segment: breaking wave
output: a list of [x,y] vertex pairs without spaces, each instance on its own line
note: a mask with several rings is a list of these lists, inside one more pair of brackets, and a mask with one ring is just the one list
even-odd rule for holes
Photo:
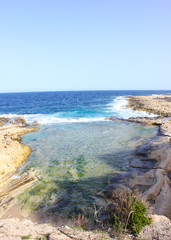
[[14,119],[18,117],[22,117],[25,118],[28,123],[30,123],[34,121],[38,121],[39,123],[40,124],[47,125],[59,123],[80,123],[95,122],[104,121],[105,119],[105,117],[94,117],[90,118],[86,117],[74,118],[70,118],[56,117],[55,115],[41,114],[27,114],[23,115],[9,114],[2,114],[4,115],[0,115],[0,117],[11,118],[9,119]]
[[106,111],[112,114],[117,117],[127,118],[134,117],[153,117],[158,116],[144,111],[136,111],[129,108],[127,108],[128,104],[128,102],[125,97],[119,96],[120,97],[116,97],[111,103],[107,104],[107,106]]
[[128,119],[126,118],[135,117],[155,117],[156,115],[148,113],[144,111],[135,111],[129,108],[127,108],[128,102],[125,97],[120,96],[115,98],[103,108],[101,109],[100,113],[98,112],[89,113],[87,112],[77,113],[77,111],[71,112],[60,112],[48,114],[25,114],[21,115],[13,114],[4,114],[0,115],[0,117],[6,117],[11,119],[15,119],[17,117],[23,117],[30,123],[34,121],[38,121],[40,123],[38,124],[47,125],[62,123],[84,123],[93,122],[106,121],[105,118],[108,117],[113,116]]

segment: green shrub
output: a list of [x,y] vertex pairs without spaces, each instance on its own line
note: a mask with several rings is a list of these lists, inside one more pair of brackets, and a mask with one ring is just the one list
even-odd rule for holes
[[21,237],[22,239],[23,240],[32,238],[31,237],[31,235],[27,235],[29,236],[23,236]]
[[122,233],[127,231],[137,235],[140,233],[142,227],[146,226],[146,225],[151,223],[151,218],[146,217],[145,214],[147,209],[146,208],[144,204],[140,201],[138,199],[135,194],[121,193],[117,194],[114,194],[112,198],[112,199],[109,200],[109,203],[102,215],[106,215],[106,219],[102,221],[103,227],[107,228],[108,229],[113,229],[114,231]]
[[127,200],[129,201],[130,207],[130,208],[132,212],[129,219],[127,226],[127,230],[128,228],[129,230],[137,235],[140,233],[142,227],[144,227],[148,224],[151,224],[152,221],[151,218],[149,218],[145,216],[146,210],[147,210],[145,206],[142,202],[138,201],[136,197],[134,196],[127,196]]

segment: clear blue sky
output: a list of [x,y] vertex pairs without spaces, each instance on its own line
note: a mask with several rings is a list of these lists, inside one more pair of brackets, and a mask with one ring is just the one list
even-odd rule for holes
[[151,89],[171,89],[171,0],[45,0],[0,0],[0,92],[33,91],[58,90],[88,90]]

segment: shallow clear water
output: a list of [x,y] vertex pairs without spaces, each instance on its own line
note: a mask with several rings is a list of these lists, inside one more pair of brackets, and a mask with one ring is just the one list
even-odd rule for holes
[[19,197],[25,211],[38,210],[47,213],[51,212],[54,214],[69,217],[78,212],[92,212],[94,203],[98,204],[101,200],[96,194],[105,187],[111,175],[118,171],[125,171],[132,154],[137,146],[144,140],[156,133],[156,128],[152,127],[143,127],[139,125],[131,123],[115,122],[109,122],[92,123],[55,124],[50,126],[41,126],[39,131],[25,135],[23,138],[23,143],[31,146],[32,152],[26,163],[23,167],[22,171],[26,171],[31,168],[35,169],[39,179],[30,190],[26,191]]

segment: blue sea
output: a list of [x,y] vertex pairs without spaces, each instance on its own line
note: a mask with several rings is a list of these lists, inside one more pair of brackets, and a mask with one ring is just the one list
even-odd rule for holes
[[25,216],[34,213],[41,217],[46,215],[56,217],[56,219],[72,218],[74,214],[82,213],[88,215],[94,214],[94,204],[101,205],[104,200],[98,194],[102,189],[106,187],[113,175],[119,172],[127,171],[129,162],[138,146],[155,135],[157,131],[156,127],[142,126],[135,123],[121,122],[112,122],[104,119],[108,116],[113,116],[126,118],[130,117],[145,116],[153,117],[154,115],[143,112],[134,111],[126,108],[127,102],[124,96],[139,95],[166,94],[171,92],[171,91],[73,91],[71,92],[42,92],[20,93],[4,93],[0,94],[0,116],[14,118],[18,116],[22,116],[29,122],[38,121],[40,125],[38,131],[24,135],[21,143],[28,145],[32,151],[26,162],[18,171],[15,178],[25,172],[34,170],[38,180],[18,197],[18,202],[21,207],[21,211]]
[[42,124],[66,123],[79,122],[83,122],[104,121],[105,116],[111,116],[111,115],[120,117],[141,116],[148,116],[144,113],[135,112],[125,109],[126,101],[123,97],[128,96],[162,94],[166,94],[171,92],[169,91],[69,91],[64,92],[41,92],[19,93],[0,93],[0,116],[14,117],[18,115],[23,116],[29,121],[38,120]]

